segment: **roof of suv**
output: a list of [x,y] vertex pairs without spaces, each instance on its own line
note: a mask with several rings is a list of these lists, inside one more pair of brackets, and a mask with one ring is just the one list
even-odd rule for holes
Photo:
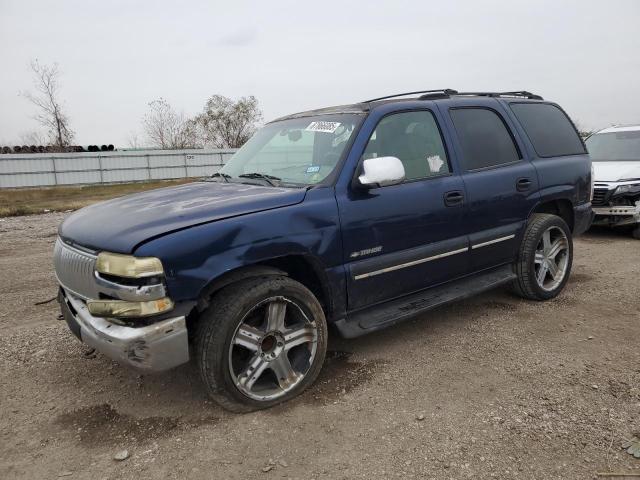
[[[437,90],[428,90],[403,93],[376,98],[357,103],[352,104],[328,107],[300,112],[288,115],[278,118],[272,121],[278,121],[297,118],[320,115],[339,114],[359,114],[367,112],[379,105],[391,103],[396,103],[420,100],[437,100],[448,99],[454,97],[474,97],[505,98],[533,100],[544,100],[541,96],[525,91],[499,92],[461,92],[451,89],[439,89]],[[401,98],[409,95],[420,95],[407,98]]]

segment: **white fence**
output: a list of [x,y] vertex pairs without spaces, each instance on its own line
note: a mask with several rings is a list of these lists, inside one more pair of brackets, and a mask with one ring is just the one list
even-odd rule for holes
[[194,149],[192,150],[158,150],[67,153],[17,154],[8,154],[0,155],[0,188],[88,184],[114,183],[207,176],[215,173],[236,150],[230,149]]

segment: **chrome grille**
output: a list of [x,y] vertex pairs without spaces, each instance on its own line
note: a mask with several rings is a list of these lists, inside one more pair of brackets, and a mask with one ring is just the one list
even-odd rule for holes
[[596,187],[594,189],[594,193],[592,203],[592,205],[596,206],[600,206],[605,205],[605,202],[608,191],[608,188]]
[[94,276],[94,271],[96,256],[87,253],[67,245],[58,237],[54,249],[54,265],[56,277],[63,288],[69,292],[77,296],[85,299],[98,298],[97,287]]

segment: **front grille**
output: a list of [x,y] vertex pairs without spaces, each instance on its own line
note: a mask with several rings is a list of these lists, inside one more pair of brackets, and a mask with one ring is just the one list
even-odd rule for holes
[[595,186],[594,193],[592,203],[593,206],[604,206],[606,203],[606,199],[608,192],[608,188],[596,187]]
[[54,263],[55,273],[59,283],[69,292],[84,299],[94,299],[98,298],[97,286],[95,281],[94,274],[95,262],[97,257],[67,245],[58,237],[54,249]]

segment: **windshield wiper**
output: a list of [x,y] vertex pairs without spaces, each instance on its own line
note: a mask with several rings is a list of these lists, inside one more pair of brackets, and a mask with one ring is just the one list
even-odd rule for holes
[[252,173],[247,173],[238,175],[238,177],[245,178],[250,178],[261,179],[265,180],[268,184],[275,187],[277,185],[273,182],[275,181],[281,181],[282,179],[278,177],[266,174],[264,174],[256,172],[250,172]]
[[224,179],[224,181],[228,183],[230,178],[232,178],[231,176],[225,173],[221,172],[217,172],[213,174],[212,173],[211,178],[219,177],[223,179]]

